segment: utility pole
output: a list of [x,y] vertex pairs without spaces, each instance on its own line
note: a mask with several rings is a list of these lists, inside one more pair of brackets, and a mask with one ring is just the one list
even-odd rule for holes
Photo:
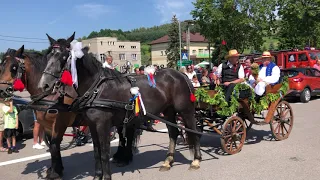
[[188,50],[188,60],[190,60],[190,26],[188,22],[187,35],[187,42],[188,42],[187,46]]
[[180,61],[179,59],[180,63],[180,67],[182,67],[182,56],[181,51],[182,47],[180,46],[182,46],[181,37],[181,23],[179,20],[179,46],[180,44],[179,49]]

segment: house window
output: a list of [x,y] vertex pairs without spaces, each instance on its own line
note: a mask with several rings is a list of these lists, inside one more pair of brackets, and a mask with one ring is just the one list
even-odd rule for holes
[[199,49],[198,52],[199,50],[199,54],[203,54],[203,49]]
[[122,45],[120,45],[119,48],[123,49],[125,47]]
[[165,55],[164,54],[162,50],[161,52],[161,56]]
[[100,41],[102,47],[103,44],[103,41]]
[[136,46],[131,46],[131,49],[136,49]]
[[105,62],[105,54],[100,54],[100,58],[101,62]]
[[109,47],[111,44],[111,42],[109,40],[108,43]]
[[121,60],[125,60],[125,54],[119,54],[119,59]]
[[114,41],[113,44],[114,46]]
[[131,55],[132,59],[133,60],[137,60],[137,54],[133,54]]
[[196,55],[196,50],[192,50],[192,54],[195,55]]

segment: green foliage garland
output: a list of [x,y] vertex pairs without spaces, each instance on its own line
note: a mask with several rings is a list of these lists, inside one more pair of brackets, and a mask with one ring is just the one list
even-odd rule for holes
[[255,100],[255,94],[253,89],[247,84],[237,84],[235,87],[233,92],[231,96],[230,105],[226,102],[224,93],[223,89],[219,86],[216,86],[215,91],[217,91],[217,95],[216,93],[212,99],[208,94],[206,88],[198,88],[195,93],[195,95],[197,99],[197,101],[201,101],[206,103],[210,105],[218,106],[219,108],[216,112],[221,116],[230,116],[234,114],[237,110],[239,106],[239,102],[238,102],[240,91],[249,90],[250,90],[251,94],[249,98],[250,110],[260,114],[262,110],[266,110],[269,106],[270,103],[275,101],[277,100],[286,94],[289,89],[288,78],[286,77],[285,76],[281,87],[278,92],[279,93],[270,93],[260,98],[260,100],[258,104]]

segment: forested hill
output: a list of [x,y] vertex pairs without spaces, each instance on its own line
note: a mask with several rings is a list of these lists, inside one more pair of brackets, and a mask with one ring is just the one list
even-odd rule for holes
[[122,31],[121,29],[117,30],[105,29],[101,29],[99,32],[95,31],[91,32],[87,37],[80,38],[82,39],[86,39],[98,37],[116,37],[120,40],[139,41],[143,44],[146,44],[163,36],[167,34],[168,30],[169,30],[170,24],[164,24],[164,25],[147,28],[143,27],[129,31]]

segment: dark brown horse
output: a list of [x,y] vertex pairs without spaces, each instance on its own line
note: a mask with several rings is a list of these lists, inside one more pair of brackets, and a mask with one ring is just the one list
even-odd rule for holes
[[[150,113],[155,114],[162,112],[167,120],[176,123],[176,112],[182,116],[185,126],[196,131],[196,121],[194,116],[195,110],[195,103],[191,101],[190,96],[194,90],[192,84],[184,75],[177,71],[172,69],[165,69],[158,72],[155,77],[157,83],[155,88],[150,87],[146,76],[135,76],[135,86],[139,87],[146,110]],[[95,59],[93,55],[88,53],[84,49],[84,56],[76,61],[76,66],[78,74],[78,79],[79,85],[77,89],[78,94],[82,97],[88,91],[91,99],[92,95],[91,86],[97,82],[100,78],[104,79],[102,84],[93,89],[94,92],[99,92],[96,98],[100,100],[111,102],[116,101],[113,105],[118,105],[117,102],[128,102],[131,97],[130,90],[132,85],[127,76],[124,76],[111,69],[103,69],[100,62]],[[111,179],[111,173],[109,160],[110,144],[110,137],[104,132],[108,132],[113,125],[118,126],[123,124],[127,110],[121,109],[92,107],[86,107],[80,112],[88,121],[94,145],[95,169],[95,179]],[[39,87],[45,90],[50,89],[59,79],[65,67],[70,68],[67,61],[70,54],[69,48],[60,45],[60,50],[48,55],[48,63],[39,83]],[[169,170],[174,160],[174,153],[179,130],[168,125],[170,142],[167,157],[160,169],[162,171]],[[199,136],[192,133],[188,133],[188,139],[190,148],[194,153],[194,160],[189,169],[198,169],[200,166],[201,155],[200,150]]]
[[[41,89],[37,88],[37,85],[47,63],[46,57],[48,53],[52,53],[54,48],[50,47],[47,54],[43,55],[38,53],[24,53],[24,45],[18,50],[9,49],[2,58],[3,60],[0,65],[1,69],[0,80],[0,93],[2,97],[11,96],[12,86],[16,79],[20,78],[28,91],[32,96],[37,95],[42,93]],[[63,166],[60,151],[60,144],[66,128],[73,125],[75,126],[86,125],[84,119],[79,116],[76,119],[76,114],[71,112],[60,112],[56,114],[45,113],[41,111],[36,111],[37,120],[45,129],[46,134],[51,141],[50,149],[52,164],[47,173],[47,179],[54,179],[62,177]],[[128,149],[132,149],[136,137],[125,139],[121,132],[119,135],[120,140],[118,150],[114,155],[114,161],[120,166],[127,165],[132,159],[132,153],[127,153]],[[76,97],[77,95],[73,88],[68,87],[71,97]],[[69,104],[73,103],[73,99],[66,97],[64,103]],[[51,95],[46,98],[48,100],[56,99],[56,96]],[[134,129],[129,129],[127,133],[134,133]],[[65,42],[65,40],[57,40],[57,42]],[[120,127],[118,131],[122,132]],[[71,37],[69,41],[73,40]]]

